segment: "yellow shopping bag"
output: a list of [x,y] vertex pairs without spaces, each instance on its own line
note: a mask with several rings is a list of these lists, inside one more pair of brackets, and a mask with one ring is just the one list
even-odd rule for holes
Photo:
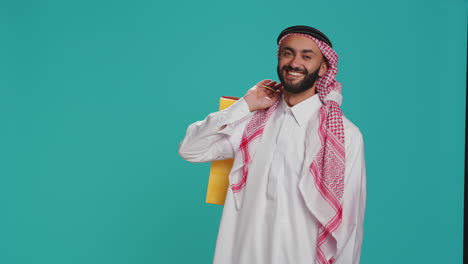
[[[229,185],[229,174],[233,164],[233,159],[227,159],[229,160],[213,161],[211,165],[208,186],[206,198],[206,202],[213,204],[224,205],[227,189]],[[222,110],[230,106],[239,99],[236,97],[230,97],[224,96],[220,98],[220,105],[219,110]]]

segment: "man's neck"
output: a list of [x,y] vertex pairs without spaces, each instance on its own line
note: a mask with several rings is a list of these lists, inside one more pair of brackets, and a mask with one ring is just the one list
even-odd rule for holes
[[316,88],[314,83],[314,86],[311,88],[301,93],[295,94],[296,93],[291,93],[285,90],[283,90],[284,99],[288,106],[291,107],[292,107],[313,96],[315,93]]

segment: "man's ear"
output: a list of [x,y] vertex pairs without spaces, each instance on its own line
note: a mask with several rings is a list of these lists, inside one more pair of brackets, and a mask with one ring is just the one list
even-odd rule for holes
[[328,63],[324,61],[320,66],[319,73],[318,72],[319,77],[322,77],[328,70]]

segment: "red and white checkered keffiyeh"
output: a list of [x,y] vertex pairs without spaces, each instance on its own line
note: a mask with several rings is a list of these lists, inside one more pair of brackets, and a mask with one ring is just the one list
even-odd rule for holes
[[[292,33],[284,36],[279,42],[279,46],[286,37],[293,35],[299,35],[307,37],[313,40],[327,59],[329,68],[325,75],[319,78],[316,83],[317,93],[323,104],[320,109],[319,128],[319,137],[321,141],[321,147],[318,153],[310,165],[310,173],[314,180],[316,192],[311,196],[315,196],[314,200],[322,204],[313,205],[313,213],[320,222],[319,234],[317,242],[317,264],[332,264],[336,256],[336,241],[334,241],[333,233],[340,225],[342,221],[343,205],[342,200],[344,188],[345,155],[344,131],[341,108],[341,96],[338,100],[333,96],[328,96],[332,90],[341,94],[341,84],[336,80],[338,56],[332,48],[323,42],[306,34]],[[248,174],[248,167],[251,160],[249,148],[250,143],[261,136],[268,120],[278,105],[278,102],[266,110],[257,111],[249,122],[243,135],[239,151],[243,154],[242,178],[239,182],[231,184],[231,188],[235,196],[242,196]]]

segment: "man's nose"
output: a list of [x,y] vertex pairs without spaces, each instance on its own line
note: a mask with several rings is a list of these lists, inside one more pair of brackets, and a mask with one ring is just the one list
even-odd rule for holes
[[294,56],[290,62],[290,66],[293,68],[299,68],[300,66],[300,57],[298,56]]

